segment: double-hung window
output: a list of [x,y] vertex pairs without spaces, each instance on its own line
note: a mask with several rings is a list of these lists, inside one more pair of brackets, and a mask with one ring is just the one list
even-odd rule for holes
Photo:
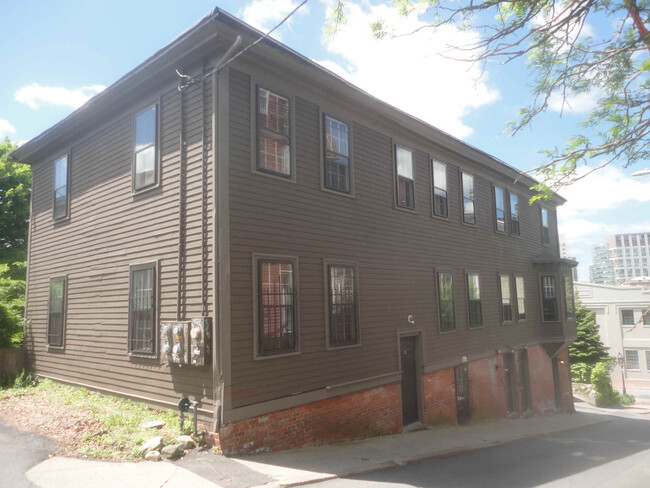
[[296,261],[292,259],[275,259],[257,258],[257,324],[258,356],[290,353],[296,351],[298,342],[297,327],[296,298]]
[[482,310],[481,303],[480,280],[479,275],[475,273],[468,273],[467,277],[468,297],[469,321],[469,327],[473,328],[482,326]]
[[54,198],[53,215],[54,219],[61,219],[68,216],[68,192],[69,172],[68,155],[64,155],[54,162]]
[[257,163],[257,170],[264,172],[289,178],[292,172],[291,163],[290,120],[290,99],[280,95],[264,88],[258,86],[257,91],[257,140],[258,144]]
[[541,275],[542,296],[543,321],[549,322],[550,321],[556,321],[559,319],[557,298],[556,281],[554,275]]
[[541,210],[542,232],[542,244],[547,245],[549,244],[549,231],[548,214],[548,210],[542,206]]
[[642,310],[642,315],[643,325],[650,325],[650,309],[644,309],[646,310]]
[[440,321],[440,329],[442,332],[454,330],[456,328],[455,321],[453,291],[453,277],[451,272],[438,272],[438,297]]
[[130,266],[129,320],[129,330],[128,351],[133,354],[152,355],[156,353],[155,341],[156,311],[156,279],[156,263],[152,263]]
[[495,207],[496,225],[496,229],[498,232],[505,233],[506,231],[506,197],[505,190],[495,185],[494,189]]
[[638,350],[625,350],[625,360],[626,368],[635,370],[640,369],[639,360]]
[[527,318],[526,311],[526,305],[524,283],[524,278],[520,276],[515,276],[515,288],[517,300],[517,316],[518,320],[524,320]]
[[622,310],[621,311],[621,321],[622,325],[634,325],[635,321],[634,316],[634,310],[630,309],[624,309]]
[[470,224],[476,224],[475,205],[474,182],[474,177],[471,175],[463,172],[462,175],[463,207],[463,222]]
[[157,106],[153,105],[135,114],[134,119],[134,156],[133,179],[133,189],[136,191],[154,186],[158,183],[157,158]]
[[501,305],[501,314],[502,322],[510,322],[513,320],[512,301],[511,289],[510,280],[510,276],[506,275],[500,275],[499,278],[500,283]]
[[47,345],[50,347],[64,347],[64,340],[66,303],[67,281],[65,277],[58,277],[50,279],[49,288],[48,319],[47,330]]
[[575,316],[575,301],[573,287],[573,282],[570,276],[565,276],[564,279],[565,296],[566,312],[566,316],[567,320],[573,320]]
[[329,264],[327,268],[328,278],[328,304],[329,336],[329,345],[333,347],[357,344],[359,341],[357,281],[355,266],[351,265]]
[[511,235],[519,236],[520,234],[519,207],[518,204],[518,195],[510,193],[510,229]]
[[433,185],[433,207],[434,215],[442,217],[448,217],[448,206],[447,183],[447,169],[446,165],[435,160],[431,160],[432,165]]
[[347,124],[324,114],[324,186],[328,189],[344,193],[351,193],[351,169],[349,149],[349,128]]
[[397,206],[410,209],[415,209],[414,180],[413,153],[412,151],[401,146],[395,144],[395,157],[397,184]]

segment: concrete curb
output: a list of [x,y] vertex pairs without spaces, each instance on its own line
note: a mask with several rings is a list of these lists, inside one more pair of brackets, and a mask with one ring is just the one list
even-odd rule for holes
[[503,446],[532,439],[543,437],[554,434],[566,432],[608,423],[612,421],[611,419],[602,419],[576,426],[566,428],[550,429],[540,432],[533,433],[501,441],[493,441],[482,444],[433,452],[426,455],[378,463],[371,466],[367,466],[357,469],[351,469],[334,474],[329,474],[325,476],[319,476],[314,479],[283,483],[278,481],[252,488],[288,488],[307,485],[342,478],[366,474],[387,469],[395,468],[418,463],[429,460],[450,457],[474,452],[490,448]]

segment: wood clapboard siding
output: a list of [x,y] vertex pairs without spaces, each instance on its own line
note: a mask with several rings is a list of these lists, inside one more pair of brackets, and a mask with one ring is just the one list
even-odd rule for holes
[[[528,206],[529,190],[421,138],[416,140],[412,134],[377,130],[372,115],[354,117],[353,128],[354,199],[321,190],[319,107],[287,79],[280,81],[284,94],[295,95],[295,144],[297,184],[251,172],[251,79],[245,71],[230,70],[230,197],[232,408],[398,371],[397,332],[413,328],[423,330],[425,366],[461,361],[461,357],[488,353],[500,348],[538,342],[544,335],[539,319],[538,276],[531,260],[544,253],[558,255],[555,211],[550,212],[551,247],[541,246],[541,221],[539,205]],[[295,256],[299,259],[299,288],[298,292],[300,355],[254,360],[252,269],[252,253],[265,253]],[[358,262],[361,346],[330,351],[326,348],[324,271],[323,259]],[[414,149],[416,212],[402,211],[394,207],[393,143]],[[498,273],[524,275],[528,321],[501,326]],[[494,230],[493,184],[516,190],[520,198],[521,238],[498,234]],[[435,269],[453,270],[457,331],[439,334]],[[449,220],[432,217],[430,156],[448,165]],[[480,272],[484,328],[468,330],[465,271]],[[460,170],[475,176],[477,226],[461,224]],[[407,315],[414,315],[415,327],[408,325]],[[345,112],[345,106],[333,108]]]
[[[161,319],[174,320],[176,315],[178,248],[179,137],[181,110],[180,95],[176,87],[161,88],[159,98],[151,98],[149,103],[159,102],[159,146],[161,162],[161,188],[133,196],[131,190],[131,168],[133,153],[133,120],[131,111],[126,111],[92,134],[80,134],[69,149],[71,174],[70,191],[70,219],[55,223],[52,218],[53,168],[51,161],[63,151],[33,165],[34,183],[28,314],[31,321],[28,343],[35,372],[41,374],[174,404],[185,394],[200,399],[200,408],[213,410],[211,366],[171,368],[163,364],[162,358],[130,358],[127,352],[129,273],[129,264],[159,261],[159,314]],[[202,267],[201,232],[202,136],[201,123],[204,116],[206,137],[211,135],[212,90],[208,79],[203,89],[199,84],[186,91],[183,111],[186,142],[186,263],[183,302],[184,317],[201,316]],[[68,279],[64,350],[47,350],[46,333],[49,278],[66,274]],[[212,153],[208,151],[207,196],[208,247],[212,245]],[[208,314],[212,314],[212,258],[208,252]]]

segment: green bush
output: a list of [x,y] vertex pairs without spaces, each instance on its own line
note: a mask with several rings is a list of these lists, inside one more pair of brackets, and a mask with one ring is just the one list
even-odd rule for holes
[[600,407],[615,407],[621,405],[621,395],[612,388],[610,376],[611,370],[611,363],[599,362],[593,369],[591,377],[592,383],[596,391],[595,399],[596,401],[596,405]]
[[591,383],[591,379],[593,368],[591,365],[584,363],[576,363],[571,365],[571,371],[572,381],[578,383],[584,383],[588,384]]
[[20,272],[24,267],[24,263],[13,263],[12,265],[0,263],[0,348],[20,347],[22,340],[25,285],[24,281],[19,279],[15,279],[13,275]]

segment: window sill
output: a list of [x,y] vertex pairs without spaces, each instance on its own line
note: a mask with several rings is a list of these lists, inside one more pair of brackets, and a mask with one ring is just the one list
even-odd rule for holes
[[357,348],[361,346],[362,345],[360,342],[355,344],[350,344],[337,346],[327,345],[326,348],[327,351],[333,351],[340,350]]
[[450,220],[449,216],[446,217],[438,215],[434,213],[432,213],[431,217],[435,219],[449,222]]
[[260,355],[256,354],[254,357],[255,362],[256,361],[260,361],[279,358],[283,358],[300,355],[301,353],[300,351],[296,351],[294,352],[282,353],[276,354]]
[[132,198],[134,201],[151,195],[157,193],[161,192],[162,186],[159,181],[158,183],[145,187],[135,190],[137,189],[132,188]]
[[458,329],[456,328],[448,330],[440,330],[439,328],[439,334],[449,334],[458,332]]
[[146,354],[148,353],[142,353],[130,352],[128,354],[130,358],[139,359],[147,359],[154,360],[159,359],[159,355],[156,353]]
[[414,208],[403,207],[398,205],[394,205],[394,209],[401,211],[407,212],[413,214],[418,214],[418,211]]
[[344,197],[353,199],[357,199],[356,198],[354,191],[346,192],[341,191],[332,189],[322,186],[321,191],[328,193],[333,194]]
[[278,180],[296,184],[297,182],[295,174],[291,174],[287,175],[280,173],[269,171],[265,171],[258,168],[254,168],[251,172],[256,175],[266,177],[272,178]]
[[50,352],[64,352],[65,350],[65,345],[59,346],[49,345],[48,343],[47,347],[47,351]]

